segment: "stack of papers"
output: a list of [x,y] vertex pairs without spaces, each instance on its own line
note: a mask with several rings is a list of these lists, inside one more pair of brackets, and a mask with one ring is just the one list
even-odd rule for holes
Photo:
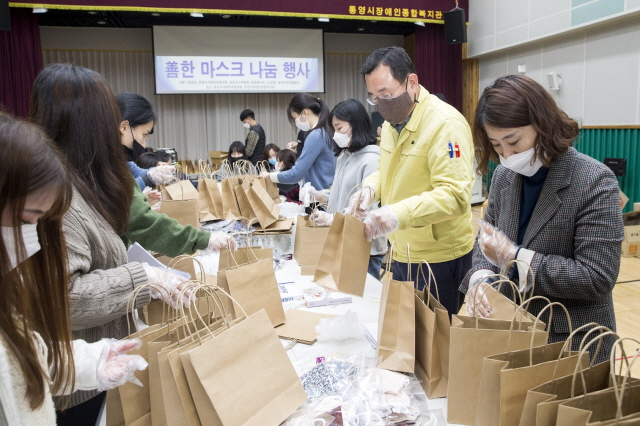
[[352,303],[352,296],[341,292],[328,291],[319,287],[318,289],[308,290],[304,292],[303,297],[307,307],[316,307],[349,303]]
[[278,285],[282,303],[283,302],[287,302],[295,300],[299,300],[303,299],[303,291],[297,286],[291,283],[283,283]]
[[378,323],[376,322],[372,322],[370,323],[364,323],[363,325],[365,332],[365,336],[369,341],[374,349],[376,349],[377,345]]

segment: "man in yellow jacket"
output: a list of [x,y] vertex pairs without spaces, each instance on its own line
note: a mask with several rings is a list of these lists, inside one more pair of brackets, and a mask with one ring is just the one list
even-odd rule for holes
[[[379,169],[364,180],[362,189],[351,198],[348,212],[361,217],[371,204],[380,200],[382,207],[369,213],[365,221],[367,240],[386,234],[393,246],[393,278],[397,280],[415,280],[419,289],[425,286],[424,277],[416,274],[421,259],[429,262],[436,279],[441,302],[450,314],[457,314],[465,298],[458,288],[470,267],[474,237],[471,224],[471,195],[474,182],[472,137],[468,123],[456,109],[432,95],[420,85],[413,64],[404,49],[395,46],[376,50],[368,57],[361,70],[369,93],[369,103],[376,106],[385,121],[381,133]],[[430,291],[435,294],[433,284]],[[428,278],[428,270],[423,273]]]

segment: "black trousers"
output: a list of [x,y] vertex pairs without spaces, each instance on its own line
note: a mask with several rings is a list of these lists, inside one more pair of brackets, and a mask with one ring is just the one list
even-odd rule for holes
[[[452,315],[458,313],[464,301],[464,294],[458,290],[460,284],[471,267],[472,259],[472,252],[461,257],[447,262],[435,263],[430,263],[430,265],[436,280],[441,304],[446,308],[449,313],[450,320]],[[418,276],[418,263],[411,263],[411,277],[414,282],[417,289],[423,290],[429,278],[428,269],[423,267],[424,276],[427,281],[425,282],[422,275]],[[408,264],[396,261],[394,261],[392,270],[394,280],[408,281]],[[437,292],[433,283],[429,291],[435,296]]]
[[94,397],[80,404],[62,411],[56,411],[57,421],[57,426],[95,426],[97,423],[101,408],[106,397],[106,392],[102,392]]

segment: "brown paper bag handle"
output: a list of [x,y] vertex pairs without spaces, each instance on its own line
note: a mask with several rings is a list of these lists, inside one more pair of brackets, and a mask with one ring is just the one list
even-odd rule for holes
[[[210,284],[208,284],[201,282],[197,287],[200,290],[204,290],[208,292],[211,290],[212,293],[219,291],[228,297],[228,299],[232,301],[236,306],[240,308],[241,311],[245,318],[249,317],[243,307],[238,303],[236,299],[231,296],[230,294],[220,287]],[[230,322],[225,314],[226,323],[229,328],[230,326]],[[211,337],[214,337],[213,333],[209,330]],[[197,311],[197,307],[195,307],[196,313]]]
[[[433,273],[429,263],[425,260],[421,260],[418,265],[417,274],[421,274],[422,277],[426,284],[426,291],[430,293],[430,289],[433,279],[433,282],[435,289],[437,301],[440,303],[440,300],[438,286],[435,276]],[[424,263],[428,269],[429,273],[429,279],[427,282],[422,266]]]
[[[170,268],[176,269],[175,266],[183,261],[187,259],[190,259],[194,261],[198,264],[202,280],[203,279],[204,280],[205,275],[204,268],[201,262],[195,257],[191,255],[179,255],[171,260],[168,264],[167,266]],[[197,276],[192,278],[197,279]]]
[[[344,211],[345,205],[350,199],[351,196],[354,190],[358,188],[361,189],[364,187],[362,184],[356,184],[347,194],[347,196],[343,202],[340,210],[341,212]],[[358,200],[357,205],[359,205],[361,198],[362,193],[361,192],[357,202]]]
[[[603,326],[599,326],[589,331],[599,330],[601,328],[608,330],[591,339],[586,345],[582,346],[582,341],[578,357],[578,362],[576,363],[572,377],[571,394],[571,399],[575,398],[575,390],[576,378],[579,372],[582,377],[583,389],[582,387],[583,392],[586,392],[586,382],[584,376],[584,371],[580,369],[582,357],[588,353],[588,350],[591,345],[597,342],[600,344],[603,338],[610,335],[618,338],[619,336],[614,332]],[[594,363],[590,363],[588,370],[590,371]],[[628,360],[624,359],[627,363],[628,365]],[[622,370],[622,363],[621,368]]]
[[[580,343],[579,347],[579,351],[583,350],[584,345],[591,334],[595,333],[597,331],[601,333],[612,331],[608,327],[599,325],[598,323],[593,322],[586,324],[576,330],[589,326],[594,327],[585,333],[585,334]],[[593,366],[595,364],[595,360],[601,349],[602,345],[602,341],[600,340],[596,348],[593,359],[590,363],[590,366]]]
[[[625,389],[629,386],[628,383],[631,377],[631,370],[637,359],[640,355],[640,350],[637,350],[631,361],[628,365],[627,372],[624,377],[619,389],[617,385],[617,381],[613,380],[613,388],[617,403],[616,426],[623,415],[622,412],[622,406],[624,398]],[[610,358],[611,367],[609,368],[613,378],[613,373],[615,366],[615,362],[616,358],[615,353],[615,349],[619,346],[622,348],[623,358],[626,358],[626,354],[621,343],[626,340],[632,341],[640,345],[640,341],[633,338],[626,337],[624,338],[619,338],[615,343]]]
[[532,286],[528,298],[526,292],[526,281],[524,288],[524,295],[525,299],[533,297],[535,288],[535,276],[531,267],[529,263],[521,259],[513,259],[508,262],[505,266],[501,272],[501,275],[507,276],[507,271],[510,266],[515,265],[522,266],[526,268],[527,273],[527,277],[531,279]]
[[[255,252],[251,246],[249,238],[246,235],[237,233],[233,233],[232,235],[237,235],[245,240],[245,242],[247,250],[251,252],[255,258],[255,262],[251,262],[247,256],[247,262],[248,264],[257,262],[260,260]],[[233,260],[236,266],[234,267],[227,267],[227,269],[234,269],[239,267],[240,266],[236,260],[232,250],[229,250],[229,254],[230,256]]]
[[[550,310],[549,319],[549,323],[547,324],[548,330],[551,328],[552,319],[553,315],[553,306],[560,306],[563,310],[566,316],[568,322],[569,328],[569,338],[572,338],[574,332],[572,325],[571,318],[567,309],[562,303],[558,302],[551,302],[541,309],[536,318],[534,322],[531,339],[530,345],[529,358],[529,366],[533,366],[533,353],[534,337],[537,330],[537,325],[542,314],[548,309]],[[548,345],[548,343],[545,343],[545,349]],[[529,301],[534,297],[526,300]],[[566,346],[566,340],[565,343]]]
[[336,212],[328,203],[318,203],[313,209],[311,213],[310,218],[312,219],[313,227],[314,228],[318,227],[317,226],[315,216],[315,214],[318,210],[321,207],[326,209],[330,209],[333,214],[337,213]]
[[[196,296],[193,306],[193,310],[189,310],[190,323],[194,325],[194,331],[184,338],[191,337],[192,342],[195,342],[194,333],[198,338],[201,344],[202,343],[201,336],[197,329],[196,323],[196,319],[199,319],[207,329],[210,324],[206,324],[198,309],[197,302],[197,298]],[[220,310],[223,321],[228,322],[226,312],[221,301],[217,295],[207,292],[208,295],[212,296],[214,307],[213,313],[209,307],[209,301],[207,296],[208,311],[207,316],[210,319],[215,313],[215,307],[217,306]],[[188,285],[183,288],[180,293],[179,299],[181,301],[186,291],[192,291],[195,297],[199,290],[203,289],[201,286],[203,282],[198,280],[190,280]],[[187,318],[184,310],[184,306],[182,303],[180,306],[181,313],[183,318]],[[194,310],[196,313],[196,318],[192,316]],[[178,346],[180,346],[180,337],[178,340]]]
[[[135,313],[135,301],[142,290],[148,288],[153,288],[159,291],[166,293],[170,297],[170,296],[166,289],[157,283],[146,283],[148,284],[141,285],[135,288],[128,298],[126,310],[127,314],[127,327],[128,331],[127,336],[131,336],[131,327],[130,318],[135,318],[134,311]],[[137,321],[134,321],[134,324],[136,332],[139,336],[140,331],[138,327]],[[165,308],[166,304],[164,304],[163,309],[162,321],[161,324],[164,324],[165,316]]]
[[[502,283],[506,283],[512,286],[514,293],[518,295],[519,301],[520,301],[519,306],[522,306],[522,299],[516,285],[511,280],[505,279],[500,279],[487,284],[480,294],[480,299],[484,298],[484,296],[489,287],[493,287],[497,284],[501,284],[497,291],[502,287]],[[472,316],[476,318],[476,329],[477,327],[477,303],[474,303],[474,308],[472,312]],[[475,286],[476,292],[478,291],[478,285],[483,282],[490,277],[485,277],[479,284]],[[520,309],[516,309],[512,322],[519,310]],[[518,304],[517,300],[514,303]]]

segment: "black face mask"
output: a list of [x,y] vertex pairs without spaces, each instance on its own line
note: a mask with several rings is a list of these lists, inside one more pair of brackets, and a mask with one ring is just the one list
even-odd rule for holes
[[133,139],[132,149],[133,153],[133,162],[137,161],[138,157],[144,153],[145,153],[145,147],[138,143],[135,139],[132,129],[131,128],[131,132]]

